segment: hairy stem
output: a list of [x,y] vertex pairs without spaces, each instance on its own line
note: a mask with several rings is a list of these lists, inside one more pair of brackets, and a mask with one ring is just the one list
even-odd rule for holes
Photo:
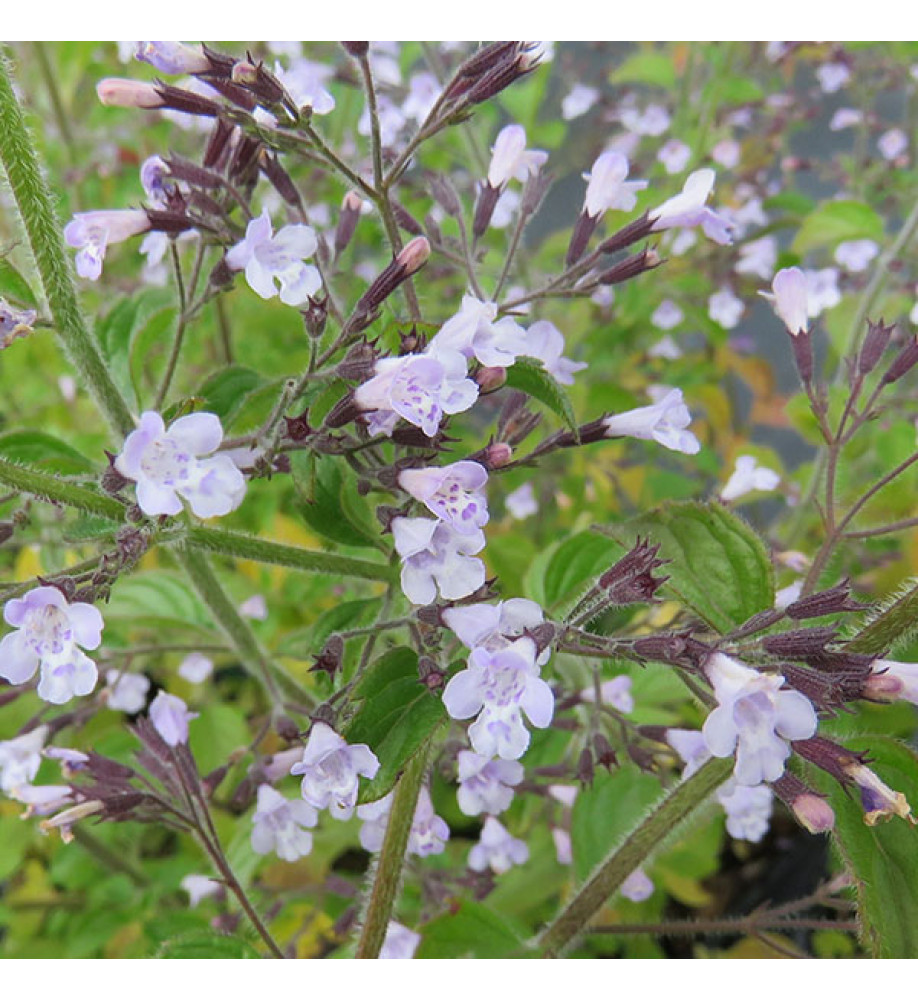
[[50,502],[76,508],[86,513],[119,521],[124,519],[125,507],[113,498],[67,481],[59,477],[18,465],[0,457],[0,483],[13,488],[18,492],[28,494]]

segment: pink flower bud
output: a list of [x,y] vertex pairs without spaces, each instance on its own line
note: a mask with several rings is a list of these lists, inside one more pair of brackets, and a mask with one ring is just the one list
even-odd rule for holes
[[500,468],[508,464],[512,458],[513,451],[510,445],[504,442],[495,442],[487,447],[485,455],[485,466],[490,469],[495,469]]
[[398,264],[405,268],[408,275],[412,275],[421,269],[429,259],[431,250],[429,242],[422,236],[418,236],[409,242],[398,255],[397,260]]
[[165,102],[156,85],[149,83],[128,79],[114,78],[106,78],[97,83],[97,94],[101,103],[107,106],[132,107],[151,109],[163,107]]
[[479,386],[480,394],[483,395],[496,391],[506,384],[507,375],[505,367],[483,367],[475,374],[474,379]]
[[833,828],[835,823],[835,815],[830,805],[822,798],[815,794],[807,792],[798,796],[793,802],[791,807],[798,821],[811,833],[824,833]]

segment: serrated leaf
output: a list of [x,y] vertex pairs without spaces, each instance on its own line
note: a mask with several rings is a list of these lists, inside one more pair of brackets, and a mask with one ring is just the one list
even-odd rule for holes
[[846,648],[853,652],[878,655],[914,637],[918,628],[918,582],[910,587],[869,618],[868,622],[847,642]]
[[617,545],[613,540],[598,536],[593,532],[585,531],[565,539],[553,552],[545,569],[542,586],[545,604],[550,607],[579,596],[581,591],[619,559]]
[[791,246],[795,253],[804,254],[819,247],[833,247],[846,240],[867,239],[882,242],[884,229],[882,217],[865,203],[848,200],[825,202],[806,216]]
[[258,952],[244,939],[211,931],[194,931],[165,942],[160,946],[154,957],[160,959],[260,959]]
[[723,635],[758,612],[773,607],[775,598],[773,568],[763,542],[745,522],[721,505],[686,502],[665,505],[654,512],[634,518],[622,524],[597,529],[618,541],[623,550],[629,550],[640,536],[660,545],[660,557],[669,560],[660,572],[671,577],[661,592],[673,596],[701,617],[713,628]]
[[92,472],[95,466],[88,458],[66,443],[42,431],[14,431],[0,436],[0,456],[6,459],[48,471],[67,475]]
[[572,814],[571,831],[574,870],[579,881],[585,880],[599,863],[609,854],[610,850],[632,830],[660,797],[660,780],[633,767],[623,767],[610,774],[597,773],[592,787],[579,793],[575,801]]
[[28,282],[14,266],[5,258],[0,260],[0,297],[5,298],[13,305],[34,308],[37,304],[36,298]]
[[[918,829],[898,817],[871,827],[864,823],[864,813],[857,794],[847,794],[841,786],[823,772],[813,769],[811,776],[828,798],[836,816],[833,839],[855,879],[859,914],[865,942],[877,958],[918,958],[918,867],[914,864],[918,849]],[[877,736],[846,739],[848,749],[870,753],[870,766],[889,787],[904,794],[912,805],[918,805],[918,757],[912,749],[887,737]]]
[[229,425],[236,413],[250,394],[264,385],[266,381],[262,375],[252,369],[242,366],[234,365],[223,369],[206,380],[197,393],[202,399],[202,410],[216,414],[225,426]]
[[439,916],[421,928],[422,940],[414,957],[421,959],[454,959],[467,958],[490,959],[527,957],[526,953],[524,932],[508,919],[495,913],[484,904],[465,900],[455,911]]
[[520,356],[507,370],[507,386],[521,391],[542,403],[563,420],[574,431],[578,426],[571,402],[565,390],[545,369],[541,361],[527,356]]
[[307,524],[328,539],[347,545],[365,547],[378,547],[380,529],[370,513],[366,500],[358,494],[356,479],[352,471],[331,456],[317,456],[304,452],[294,452],[291,458],[291,469],[295,485],[302,500],[300,511]]
[[406,647],[399,647],[388,652],[373,664],[354,689],[353,696],[361,705],[345,729],[345,735],[349,743],[366,743],[380,760],[380,771],[370,783],[362,783],[358,802],[363,803],[377,801],[391,790],[404,767],[446,717],[441,699],[430,693],[419,681],[417,653]]

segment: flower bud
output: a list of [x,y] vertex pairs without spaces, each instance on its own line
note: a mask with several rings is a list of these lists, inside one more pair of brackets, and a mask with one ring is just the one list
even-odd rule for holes
[[496,442],[487,446],[484,450],[480,460],[482,465],[489,470],[501,468],[510,463],[512,459],[513,451],[510,445],[504,442]]
[[166,102],[157,85],[130,79],[112,78],[106,78],[97,83],[97,94],[101,103],[106,106],[131,107],[150,109],[164,107]]
[[659,267],[664,262],[655,249],[646,249],[635,254],[630,255],[612,267],[599,274],[596,279],[599,284],[607,286],[617,284],[631,279],[649,270]]
[[355,306],[355,314],[359,316],[372,313],[409,277],[421,269],[427,262],[430,256],[430,243],[423,237],[416,237],[409,242],[371,284]]
[[506,369],[502,367],[482,367],[475,373],[474,380],[479,386],[480,395],[485,395],[498,390],[506,384],[507,376]]
[[613,767],[617,766],[617,757],[607,738],[601,733],[597,733],[593,739],[593,748],[596,760],[599,765],[611,771]]
[[210,61],[203,52],[175,41],[142,41],[137,44],[135,58],[152,66],[160,72],[170,75],[176,75],[206,73],[212,68]]
[[492,187],[486,180],[480,188],[473,221],[473,234],[477,239],[484,235],[490,224],[500,193],[500,188]]
[[342,41],[341,44],[347,53],[354,58],[358,59],[367,55],[369,50],[369,41]]
[[363,201],[355,191],[349,191],[344,197],[335,234],[334,247],[336,256],[340,255],[348,246],[354,234],[361,212]]
[[599,221],[600,216],[591,216],[584,210],[579,217],[572,233],[566,257],[566,264],[569,268],[580,259]]
[[845,579],[834,587],[795,601],[784,610],[787,616],[793,619],[805,619],[843,612],[865,611],[869,606],[855,601],[851,596],[849,581]]
[[858,374],[863,375],[869,374],[876,366],[885,350],[895,327],[894,325],[886,326],[882,318],[877,324],[868,320],[868,332],[864,339],[858,358]]
[[592,785],[594,778],[594,763],[592,754],[590,750],[586,748],[581,751],[578,761],[576,772],[578,780],[585,786]]
[[918,361],[918,338],[912,337],[902,349],[883,376],[882,381],[887,384],[893,383],[909,372]]

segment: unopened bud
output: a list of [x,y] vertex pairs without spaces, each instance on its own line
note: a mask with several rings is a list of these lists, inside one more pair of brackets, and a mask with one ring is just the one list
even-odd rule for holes
[[580,259],[598,223],[600,216],[591,216],[584,210],[579,217],[573,231],[566,258],[566,263],[569,268]]
[[378,276],[359,300],[355,308],[355,315],[367,315],[374,311],[409,277],[421,269],[427,262],[430,256],[430,245],[425,237],[416,237],[410,241]]
[[918,338],[912,337],[902,349],[883,376],[882,381],[887,384],[895,382],[906,374],[918,361]]
[[607,286],[618,284],[631,279],[649,270],[654,269],[664,262],[655,249],[646,249],[630,256],[598,275],[596,280],[599,284]]
[[433,693],[440,691],[444,687],[446,680],[446,674],[432,657],[423,656],[419,658],[418,667],[419,678],[421,682],[427,689]]
[[817,617],[842,612],[853,612],[866,610],[869,606],[858,602],[851,597],[849,580],[845,580],[834,587],[798,600],[789,605],[785,610],[786,615],[793,619],[803,619]]
[[166,101],[161,94],[157,85],[131,79],[111,78],[105,78],[98,83],[96,88],[98,97],[101,103],[107,106],[143,108],[147,109],[160,108],[166,106]]
[[610,770],[617,765],[617,757],[607,738],[601,733],[597,733],[593,739],[593,748],[596,760],[598,764]]
[[354,58],[358,59],[366,56],[369,50],[369,41],[343,41],[340,43],[347,53]]
[[258,78],[258,72],[256,66],[248,62],[240,61],[234,64],[231,75],[231,79],[235,83],[243,85],[251,85],[256,83]]
[[473,233],[476,238],[483,236],[490,224],[500,193],[500,188],[493,187],[486,181],[481,185],[473,219]]
[[334,247],[336,256],[340,255],[348,246],[354,234],[361,212],[363,202],[360,196],[354,191],[349,191],[344,197],[335,234]]
[[502,367],[482,367],[475,374],[474,379],[479,387],[479,391],[482,396],[496,391],[505,385],[507,380],[507,376],[506,369]]
[[882,318],[878,323],[868,322],[868,331],[861,348],[858,358],[858,373],[862,375],[868,374],[875,368],[886,348],[895,327],[894,325],[886,326]]
[[592,784],[594,779],[594,763],[592,754],[590,750],[585,748],[581,753],[578,759],[576,774],[579,781],[586,786]]
[[399,265],[403,267],[408,275],[412,275],[419,271],[428,262],[431,252],[430,244],[425,237],[420,236],[409,241],[398,255],[396,259]]
[[490,470],[501,468],[510,463],[512,459],[513,451],[510,445],[504,442],[495,442],[484,449],[482,464],[486,468]]

